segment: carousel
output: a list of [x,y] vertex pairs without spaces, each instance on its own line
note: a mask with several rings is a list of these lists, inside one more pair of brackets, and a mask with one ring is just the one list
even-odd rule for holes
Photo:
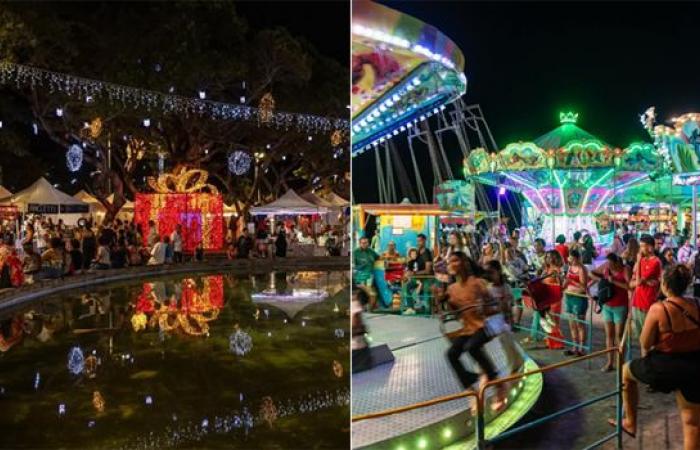
[[465,94],[467,81],[464,72],[464,57],[461,51],[452,41],[431,25],[387,7],[370,1],[358,1],[353,3],[352,52],[352,149],[353,157],[412,127],[416,121],[437,113],[446,104]]
[[[520,193],[527,201],[530,221],[535,224],[536,234],[552,243],[559,234],[569,237],[575,230],[584,230],[592,234],[597,243],[613,238],[608,230],[599,230],[595,220],[619,194],[654,181],[662,176],[664,170],[657,148],[651,143],[635,142],[624,148],[611,145],[581,128],[577,125],[578,113],[560,113],[560,126],[532,141],[522,141],[511,143],[498,152],[490,153],[483,149],[475,149],[464,161],[464,171],[466,179],[486,184],[496,186]],[[608,231],[605,235],[599,231]]]

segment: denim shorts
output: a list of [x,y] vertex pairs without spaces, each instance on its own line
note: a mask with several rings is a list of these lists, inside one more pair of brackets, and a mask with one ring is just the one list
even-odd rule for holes
[[585,316],[588,308],[588,301],[587,297],[566,293],[565,294],[565,311],[570,314],[579,317]]
[[611,322],[615,324],[621,324],[625,322],[627,314],[627,306],[613,306],[603,305],[602,310],[602,314],[604,322]]

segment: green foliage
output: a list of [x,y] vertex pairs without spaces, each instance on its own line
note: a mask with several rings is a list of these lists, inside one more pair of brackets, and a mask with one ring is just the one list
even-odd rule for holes
[[[244,96],[248,105],[256,106],[265,93],[272,92],[277,110],[347,117],[348,71],[340,63],[322,56],[306,42],[293,36],[284,28],[252,30],[230,2],[72,3],[0,3],[0,58],[43,68],[121,84],[191,97],[204,89],[208,99],[236,103]],[[284,188],[310,186],[310,173],[331,181],[333,174],[343,174],[349,164],[347,158],[333,159],[328,136],[318,136],[310,143],[304,133],[279,131],[251,123],[223,121],[137,109],[107,102],[87,104],[76,99],[40,90],[22,90],[26,105],[52,139],[63,147],[79,135],[84,123],[98,116],[104,120],[104,132],[86,152],[86,163],[106,174],[100,179],[94,179],[88,189],[106,198],[106,180],[110,178],[126,192],[143,189],[143,178],[156,170],[157,152],[167,152],[166,167],[187,164],[207,169],[228,198],[251,203],[256,188],[263,188],[263,196],[278,196]],[[225,158],[233,148],[252,152],[265,149],[271,146],[259,172],[260,179],[234,178],[228,174]],[[145,140],[149,149],[147,160],[127,165],[126,138]],[[0,148],[28,149],[28,144],[18,136],[0,138]],[[108,140],[112,150],[112,170],[108,169],[105,157]],[[142,126],[145,116],[154,124],[149,129]],[[56,107],[64,108],[64,117],[55,117]],[[302,166],[301,177],[294,177],[295,169]],[[5,95],[0,97],[0,112],[5,104]]]

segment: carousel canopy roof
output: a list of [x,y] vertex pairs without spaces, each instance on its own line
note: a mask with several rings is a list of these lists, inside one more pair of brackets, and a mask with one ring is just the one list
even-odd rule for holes
[[645,183],[660,176],[663,171],[662,159],[652,143],[635,142],[624,148],[615,148],[576,125],[577,113],[560,113],[560,126],[531,142],[520,142],[508,144],[504,149],[491,154],[482,149],[476,149],[465,159],[465,176],[486,184],[502,186],[521,193],[538,210],[545,213],[564,214],[587,214],[596,213],[626,189]]
[[290,189],[285,194],[269,204],[263,206],[251,208],[250,212],[254,215],[291,215],[314,214],[323,213],[327,212],[327,208],[316,205],[306,200],[297,194],[294,190]]
[[577,114],[568,113],[571,118],[567,119],[565,114],[560,115],[560,126],[534,140],[536,145],[544,149],[558,149],[564,147],[573,142],[595,142],[601,146],[609,147],[609,145],[597,137],[585,130],[577,126],[576,123]]

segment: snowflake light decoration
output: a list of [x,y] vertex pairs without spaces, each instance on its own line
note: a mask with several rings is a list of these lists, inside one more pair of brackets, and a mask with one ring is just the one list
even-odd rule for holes
[[229,155],[228,160],[228,167],[230,172],[238,176],[243,175],[249,171],[251,164],[251,157],[248,153],[241,151],[235,151]]
[[77,172],[81,168],[83,161],[83,150],[80,145],[74,144],[68,150],[66,154],[66,162],[68,169],[72,172]]
[[85,365],[85,359],[84,355],[82,351],[79,347],[72,347],[69,352],[68,357],[68,370],[74,375],[78,375],[82,373],[84,369]]
[[253,345],[251,336],[245,332],[237,328],[236,331],[230,335],[229,340],[229,345],[230,351],[238,356],[243,356],[252,350]]

